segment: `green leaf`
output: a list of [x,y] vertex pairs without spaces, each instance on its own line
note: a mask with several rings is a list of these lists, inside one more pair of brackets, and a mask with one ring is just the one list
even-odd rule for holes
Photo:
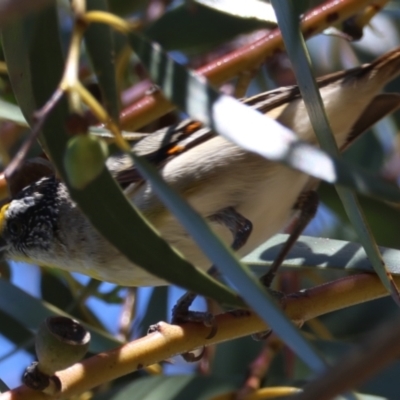
[[2,119],[14,122],[19,125],[24,126],[28,126],[28,124],[21,111],[19,107],[0,98],[0,119]]
[[[367,219],[376,240],[382,246],[393,248],[400,248],[400,237],[398,233],[400,230],[400,211],[386,203],[382,203],[375,199],[366,197],[360,197],[359,201]],[[333,186],[323,183],[319,188],[318,193],[322,202],[332,210],[341,219],[340,226],[343,226],[348,220],[342,204]],[[348,237],[336,237],[339,239],[355,239]]]
[[[133,204],[129,202],[108,171],[104,169],[98,177],[82,190],[73,190],[69,184],[69,192],[97,230],[131,261],[167,281],[189,289],[205,296],[213,298],[219,302],[236,306],[244,306],[235,293],[210,277],[206,273],[195,268],[166,243],[148,223]],[[34,110],[45,104],[59,84],[64,66],[64,62],[58,36],[57,14],[53,6],[41,13],[15,23],[3,31],[3,39],[4,49],[10,70],[17,68],[19,75],[10,80],[24,115],[31,115]],[[64,180],[66,176],[63,161],[66,145],[69,138],[65,130],[64,123],[69,113],[65,101],[61,101],[48,117],[43,127],[41,140]],[[126,282],[127,285],[138,285],[134,282]]]
[[8,356],[15,353],[19,349],[24,348],[28,351],[34,354],[33,341],[33,335],[31,331],[20,321],[16,320],[13,315],[11,315],[7,312],[0,309],[1,335],[5,337],[17,347],[13,349],[7,353],[2,352],[0,356],[2,360],[7,359]]
[[116,395],[112,397],[112,400],[151,400],[155,399],[172,400],[185,400],[189,399],[198,400],[205,400],[210,399],[220,394],[230,391],[235,388],[237,384],[226,381],[218,380],[209,376],[177,375],[179,376],[153,376],[140,379],[127,386],[126,388],[120,390]]
[[[2,43],[5,59],[8,66],[8,73],[14,93],[17,98],[19,106],[24,118],[28,123],[32,122],[32,114],[36,108],[33,96],[31,96],[31,76],[28,56],[27,51],[31,45],[33,22],[31,18],[25,18],[24,20],[26,23],[23,30],[20,26],[21,22],[9,24],[2,32]],[[23,97],[22,93],[27,93]]]
[[168,287],[154,287],[145,313],[143,318],[140,322],[140,325],[135,332],[135,336],[142,336],[146,334],[150,326],[156,321],[166,321],[168,317],[169,310],[167,309],[169,289]]
[[264,343],[261,341],[256,341],[249,336],[221,343],[216,348],[216,352],[210,366],[212,376],[213,376],[223,379],[228,379],[232,382],[244,382],[248,375],[248,369],[243,366],[248,366],[261,354]]
[[[115,121],[119,121],[119,98],[116,81],[115,58],[115,52],[111,28],[103,24],[92,24],[85,33],[85,41],[93,66],[94,71],[98,79],[103,97],[103,102],[107,111]],[[108,11],[108,5],[106,0],[86,0],[87,11],[99,10],[102,11]]]
[[[84,321],[92,326],[104,331],[106,331],[104,327],[100,321],[90,309],[86,305],[84,302],[76,305],[75,307],[71,308],[71,304],[75,304],[75,300],[69,287],[57,276],[46,269],[42,269],[40,284],[42,299],[67,312],[79,319]],[[95,281],[96,284],[102,284],[98,281]]]
[[[188,4],[182,4],[168,11],[145,30],[145,33],[148,37],[157,42],[166,50],[179,50],[193,52],[203,51],[233,38],[238,35],[259,29],[276,27],[276,23],[265,18],[257,18],[253,15],[243,18],[236,10],[241,7],[235,7],[236,13],[232,8],[229,1],[222,4],[215,2],[208,2],[208,4],[200,4],[203,2],[198,1]],[[248,4],[241,9],[248,10]],[[250,6],[256,1],[250,0]],[[266,7],[268,7],[265,3],[257,2],[262,4]],[[231,1],[237,4],[237,1]]]
[[[28,294],[7,281],[0,279],[0,291],[2,295],[0,297],[0,311],[11,316],[22,325],[34,331],[39,327],[43,320],[50,316],[65,316],[74,319],[73,317],[54,306],[44,301],[39,300]],[[96,353],[114,348],[122,343],[107,333],[96,329],[82,322],[83,326],[90,331],[91,335],[90,351]]]
[[[311,65],[309,55],[306,47],[305,42],[300,30],[299,15],[296,14],[294,4],[292,0],[283,1],[271,0],[277,15],[279,24],[284,40],[286,48],[294,69],[300,90],[308,112],[310,120],[322,149],[340,158],[340,154],[325,111],[322,99],[314,76],[311,70]],[[374,268],[382,283],[391,294],[395,302],[400,305],[400,295],[398,289],[389,278],[387,268],[382,262],[382,257],[355,195],[352,191],[340,187],[336,187],[339,196],[345,208],[347,214]]]
[[2,393],[6,392],[10,390],[6,384],[0,379],[0,393]]
[[148,0],[137,0],[133,1],[119,0],[109,0],[108,3],[109,3],[110,11],[113,13],[124,16],[135,12],[142,11],[148,4]]
[[230,15],[246,19],[255,19],[267,22],[271,25],[270,28],[273,28],[277,26],[277,21],[273,7],[269,3],[259,0],[247,0],[244,7],[242,0],[194,0],[194,2]]
[[[309,268],[325,270],[336,269],[345,271],[350,273],[359,272],[375,272],[368,257],[363,248],[360,244],[351,242],[331,239],[305,236],[300,236],[299,240],[295,244],[284,261],[281,267],[294,268]],[[288,238],[288,234],[278,234],[260,246],[242,259],[243,262],[251,266],[252,270],[262,273],[270,266],[284,244]],[[400,275],[400,250],[380,247],[385,263],[392,274]]]

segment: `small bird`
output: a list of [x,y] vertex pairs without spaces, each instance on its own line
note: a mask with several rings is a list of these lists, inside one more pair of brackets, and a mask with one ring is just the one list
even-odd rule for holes
[[[315,181],[307,175],[244,150],[193,121],[185,121],[175,127],[161,130],[141,140],[135,147],[135,151],[157,163],[160,172],[166,182],[181,193],[186,199],[210,224],[213,229],[243,257],[285,227],[293,216],[297,200]],[[168,283],[133,264],[110,244],[96,231],[71,198],[64,183],[54,177],[45,177],[22,189],[0,212],[0,244],[2,252],[6,258],[85,274],[97,279],[125,286],[156,286]],[[393,94],[379,94],[384,85],[400,73],[400,49],[396,49],[366,65],[326,76],[318,80],[327,115],[339,148],[344,148],[356,137],[380,119],[400,106],[400,96]],[[175,218],[157,197],[151,185],[141,179],[128,156],[111,156],[106,165],[124,189],[127,196],[157,229],[165,240],[197,267],[207,270],[211,263]],[[293,130],[301,140],[317,145],[317,141],[297,85],[275,90],[249,98],[244,102]],[[160,152],[161,147],[192,130],[203,138],[175,155],[168,151]]]

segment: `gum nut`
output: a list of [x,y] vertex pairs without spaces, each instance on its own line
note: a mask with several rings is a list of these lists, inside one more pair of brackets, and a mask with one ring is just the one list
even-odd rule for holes
[[35,347],[38,360],[38,367],[41,372],[50,376],[54,375],[55,372],[62,370],[81,360],[86,353],[90,342],[90,333],[79,323],[69,318],[56,316],[47,318],[40,326],[36,336]]
[[105,161],[108,155],[108,148],[106,144],[103,140],[92,135],[79,135],[70,139],[68,142],[64,158],[64,164],[68,177],[69,181],[74,188],[78,189],[82,189],[97,177],[102,171],[105,166]]

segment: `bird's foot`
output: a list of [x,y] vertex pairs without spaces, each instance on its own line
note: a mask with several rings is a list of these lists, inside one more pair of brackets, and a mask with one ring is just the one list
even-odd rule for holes
[[[197,296],[194,292],[186,292],[178,301],[174,307],[172,311],[172,324],[178,324],[190,322],[198,323],[202,323],[206,326],[211,328],[210,332],[205,339],[210,339],[215,336],[217,331],[217,327],[214,315],[208,312],[189,311],[189,309],[193,302]],[[204,350],[198,355],[194,355],[194,353],[185,353],[180,355],[188,362],[193,362],[197,361],[201,359],[204,353]]]

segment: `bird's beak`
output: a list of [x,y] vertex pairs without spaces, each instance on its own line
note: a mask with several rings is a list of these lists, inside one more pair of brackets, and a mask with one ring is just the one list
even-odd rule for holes
[[0,211],[0,255],[1,259],[4,253],[7,247],[7,244],[3,236],[3,232],[5,227],[5,213],[7,210],[9,206],[9,203],[3,206]]

